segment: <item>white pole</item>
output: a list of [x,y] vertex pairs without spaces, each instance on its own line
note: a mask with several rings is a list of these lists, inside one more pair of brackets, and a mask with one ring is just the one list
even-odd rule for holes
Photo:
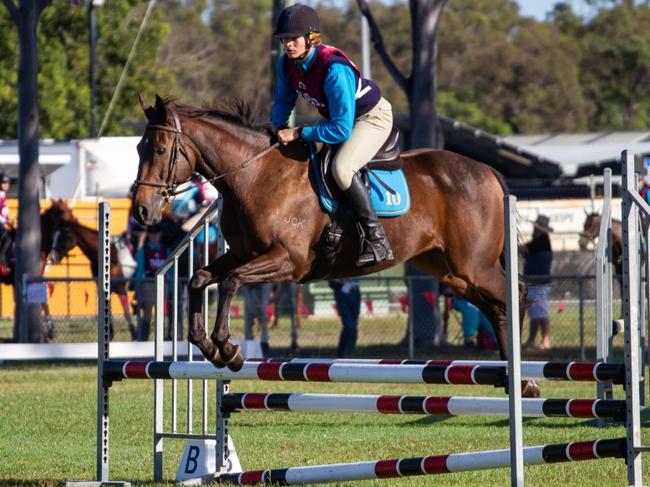
[[524,481],[523,438],[522,429],[521,364],[520,333],[519,306],[518,255],[517,241],[516,208],[516,197],[508,195],[504,197],[505,209],[507,298],[508,334],[508,370],[509,404],[510,442],[511,486],[523,487]]

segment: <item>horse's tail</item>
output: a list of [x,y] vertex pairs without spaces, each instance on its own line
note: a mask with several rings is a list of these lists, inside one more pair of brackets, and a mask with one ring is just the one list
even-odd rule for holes
[[[522,234],[517,229],[517,244],[518,250],[519,270],[520,276],[523,270],[523,265],[525,262],[525,248]],[[502,173],[496,169],[490,166],[488,166],[494,175],[502,190],[505,196],[510,195],[510,192],[506,184],[505,179]],[[500,256],[500,262],[503,269],[505,270],[505,243],[504,248]],[[518,221],[520,219],[518,212],[516,215]]]
[[[526,249],[521,232],[517,228],[517,244],[518,266],[519,297],[520,313],[520,319],[522,324],[525,311],[525,304],[527,295],[528,287],[523,275],[523,271],[526,258]],[[492,167],[488,166],[497,180],[505,196],[510,194],[503,175],[499,171]],[[504,247],[501,252],[499,260],[502,268],[505,274],[506,261],[505,256],[505,239],[504,242]],[[518,221],[520,217],[518,212],[516,212],[516,220]]]

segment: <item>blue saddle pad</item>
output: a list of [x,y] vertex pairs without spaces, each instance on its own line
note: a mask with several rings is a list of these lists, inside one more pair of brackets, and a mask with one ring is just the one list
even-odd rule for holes
[[[378,217],[387,218],[399,216],[408,212],[410,208],[410,195],[407,182],[402,169],[389,171],[389,170],[373,169],[369,171],[370,197]],[[318,161],[314,152],[313,144],[310,144],[310,161],[313,174],[316,181],[321,205],[326,212],[333,213],[337,210],[339,203],[330,196],[322,179]],[[378,178],[394,191],[394,194],[379,182]]]

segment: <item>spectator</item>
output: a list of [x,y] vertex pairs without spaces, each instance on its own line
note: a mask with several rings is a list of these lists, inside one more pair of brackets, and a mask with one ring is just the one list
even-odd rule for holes
[[147,341],[149,338],[153,313],[153,307],[155,306],[156,288],[154,277],[157,270],[166,260],[168,253],[167,247],[162,242],[162,229],[160,225],[156,224],[150,226],[147,230],[147,234],[144,245],[136,251],[136,257],[135,288],[136,293],[138,322],[137,339],[140,341]]
[[650,204],[650,174],[646,174],[643,178],[638,179],[638,191],[643,200]]
[[261,330],[261,334],[260,339],[262,352],[264,357],[269,357],[271,352],[268,340],[268,317],[266,313],[266,309],[269,303],[271,283],[255,283],[246,285],[242,288],[242,292],[244,299],[244,324],[245,340],[254,340],[254,333],[253,326],[256,318],[258,320]]
[[405,350],[409,348],[409,323],[412,323],[415,351],[427,354],[433,353],[436,343],[441,342],[441,318],[438,304],[439,282],[429,274],[418,269],[409,262],[404,264],[405,280],[408,291],[408,315],[405,334],[400,343],[400,347]]
[[176,218],[185,221],[198,213],[212,202],[213,198],[208,192],[207,186],[203,182],[201,177],[195,174],[190,182],[191,188],[183,193],[173,200],[171,207],[172,212]]
[[[176,320],[177,322],[177,328],[176,337],[180,340],[183,336],[183,320],[187,315],[186,303],[187,285],[189,277],[189,269],[188,252],[186,251],[179,256],[177,268],[178,285],[177,308]],[[168,255],[174,250],[187,234],[182,229],[180,221],[170,212],[163,216],[160,222],[162,237],[162,244],[164,248],[168,249]],[[167,281],[165,286],[166,298],[166,307],[165,314],[168,318],[165,328],[164,336],[167,341],[173,339],[173,297],[174,290],[173,281],[173,267],[167,274]]]
[[8,200],[8,194],[10,187],[10,178],[3,173],[0,173],[0,272],[3,276],[7,276],[9,273],[6,256],[9,249],[12,243],[12,239],[8,231],[9,227],[14,223],[9,213]]
[[272,300],[275,310],[272,328],[278,327],[278,319],[282,316],[288,316],[291,321],[291,337],[290,354],[295,355],[299,352],[298,341],[298,329],[300,325],[300,316],[297,307],[297,299],[298,285],[294,282],[282,282],[273,285],[274,292]]
[[[550,349],[550,323],[548,313],[548,300],[550,289],[550,274],[553,256],[549,235],[553,230],[550,226],[548,216],[540,214],[533,223],[533,233],[531,241],[526,244],[526,261],[524,267],[524,274],[529,283],[527,302],[527,306],[530,322],[530,330],[528,338],[523,348],[536,348],[540,350]],[[540,344],[536,346],[535,341],[538,329],[541,329],[542,338]]]
[[496,349],[496,337],[490,322],[480,310],[474,305],[462,299],[454,297],[453,300],[453,309],[460,312],[462,316],[461,324],[464,340],[464,346],[467,348],[487,349],[492,350]]
[[333,291],[336,304],[341,320],[342,327],[337,350],[337,357],[342,358],[349,358],[354,356],[356,349],[358,322],[360,313],[361,297],[359,282],[358,278],[351,279],[330,280],[329,284]]

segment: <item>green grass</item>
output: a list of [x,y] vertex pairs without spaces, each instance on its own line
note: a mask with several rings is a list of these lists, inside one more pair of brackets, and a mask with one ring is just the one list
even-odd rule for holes
[[[275,413],[238,413],[231,421],[231,431],[244,469],[273,468],[313,464],[347,462],[508,448],[508,423],[502,418],[436,418],[432,417],[360,414]],[[96,368],[88,364],[6,365],[0,368],[0,485],[56,485],[63,480],[95,478],[95,434]],[[123,381],[111,388],[111,478],[152,483],[152,459],[153,383],[149,381]],[[493,388],[468,386],[281,383],[243,381],[232,383],[232,391],[301,392],[502,396],[502,391]],[[526,467],[527,486],[605,486],[626,485],[626,472],[623,460],[605,460]],[[624,428],[619,425],[598,429],[578,420],[555,418],[538,418],[524,421],[524,444],[533,445],[625,436]],[[434,485],[448,486],[509,485],[509,469],[384,480],[383,485],[411,486]],[[584,383],[544,382],[544,397],[593,397],[595,385]],[[164,478],[172,482],[179,462],[183,441],[166,439]],[[196,402],[194,431],[200,431],[199,382],[195,380]],[[179,380],[180,403],[184,404],[185,383]],[[377,485],[382,481],[368,481],[340,485]],[[179,431],[185,431],[185,414],[180,414]]]

